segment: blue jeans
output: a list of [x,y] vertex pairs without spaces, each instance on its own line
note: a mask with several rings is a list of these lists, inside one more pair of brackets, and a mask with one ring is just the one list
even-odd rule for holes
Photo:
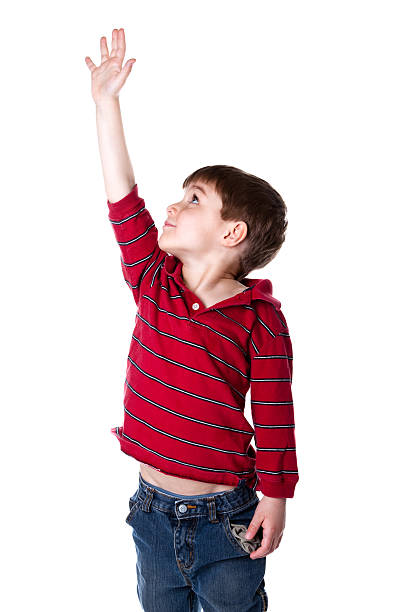
[[139,471],[139,487],[129,501],[130,512],[125,521],[131,526],[136,552],[137,595],[143,610],[147,612],[200,612],[255,612],[268,610],[268,602],[264,577],[267,558],[250,559],[250,552],[260,546],[262,535],[262,526],[253,540],[245,540],[244,534],[254,514],[259,499],[255,490],[248,487],[245,480],[241,479],[235,489],[220,493],[192,496],[177,494],[160,488],[144,480]]

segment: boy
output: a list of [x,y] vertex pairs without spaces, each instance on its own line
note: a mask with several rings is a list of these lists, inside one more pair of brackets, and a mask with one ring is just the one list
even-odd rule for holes
[[[125,521],[132,526],[137,555],[137,593],[144,610],[198,610],[200,604],[206,612],[244,612],[267,609],[268,600],[265,588],[265,557],[279,546],[285,524],[285,498],[292,497],[298,479],[291,386],[292,370],[292,348],[287,324],[269,280],[248,278],[246,274],[269,263],[281,247],[287,225],[285,204],[279,194],[265,181],[231,166],[207,166],[192,173],[184,182],[185,193],[181,201],[167,207],[167,218],[160,238],[135,181],[124,138],[118,95],[130,72],[134,58],[121,67],[125,53],[124,29],[113,30],[110,55],[105,37],[101,37],[101,65],[97,68],[88,56],[85,60],[92,74],[92,93],[96,106],[97,128],[110,220],[120,249],[122,271],[138,309],[127,362],[123,426],[112,428],[122,451],[140,461],[139,487],[129,501],[130,512]],[[245,396],[250,386],[254,430],[244,416]],[[249,442],[255,435],[256,452]],[[265,494],[260,501],[255,491]]]

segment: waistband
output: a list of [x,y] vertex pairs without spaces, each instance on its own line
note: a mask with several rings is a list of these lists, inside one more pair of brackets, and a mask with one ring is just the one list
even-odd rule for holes
[[195,516],[204,516],[208,515],[215,518],[216,513],[228,513],[246,508],[259,501],[259,499],[255,490],[256,484],[251,489],[246,483],[246,479],[240,479],[236,488],[228,491],[194,496],[189,496],[168,491],[146,481],[139,471],[139,487],[137,492],[135,501],[138,501],[144,510],[149,511],[151,506],[166,512],[173,513],[179,518],[191,518]]

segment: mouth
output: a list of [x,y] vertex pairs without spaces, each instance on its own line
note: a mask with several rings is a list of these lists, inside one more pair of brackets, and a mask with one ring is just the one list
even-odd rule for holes
[[166,222],[163,224],[163,227],[175,227],[175,226]]

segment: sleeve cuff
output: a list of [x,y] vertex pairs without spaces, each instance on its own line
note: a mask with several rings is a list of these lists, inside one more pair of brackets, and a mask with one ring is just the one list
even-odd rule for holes
[[109,218],[112,220],[121,220],[124,214],[130,213],[134,212],[140,208],[144,205],[144,200],[138,196],[138,187],[136,183],[131,191],[121,199],[119,201],[112,203],[107,198],[107,202],[109,213]]
[[261,491],[264,495],[268,497],[285,498],[294,498],[294,492],[297,482],[293,482],[287,481],[269,483],[264,481],[260,478],[256,486],[256,490]]

